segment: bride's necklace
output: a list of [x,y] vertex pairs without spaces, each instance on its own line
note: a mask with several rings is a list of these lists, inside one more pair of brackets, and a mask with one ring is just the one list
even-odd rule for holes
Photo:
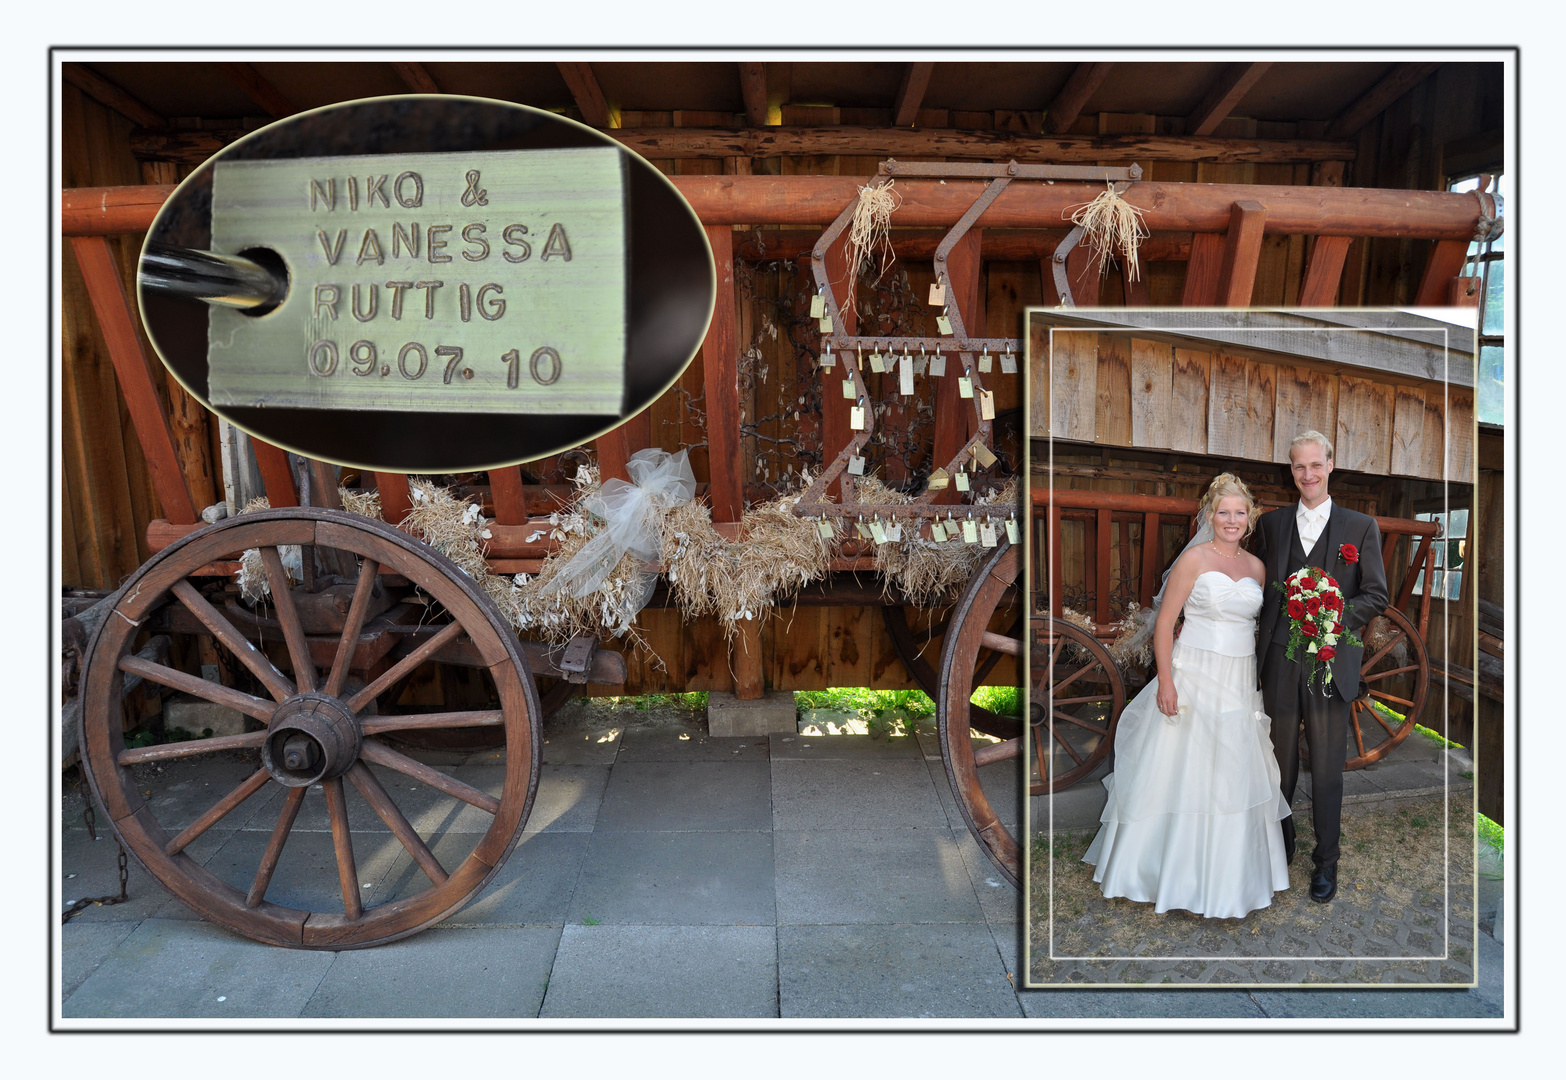
[[1231,559],[1238,558],[1240,554],[1240,549],[1237,548],[1236,552],[1231,555],[1225,553],[1217,546],[1215,541],[1208,541],[1213,550],[1222,556]]

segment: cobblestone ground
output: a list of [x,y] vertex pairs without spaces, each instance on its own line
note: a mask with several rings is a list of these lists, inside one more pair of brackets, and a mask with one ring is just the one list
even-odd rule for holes
[[1439,796],[1344,806],[1340,891],[1329,905],[1309,901],[1309,854],[1314,842],[1308,811],[1295,813],[1301,836],[1288,891],[1276,894],[1271,906],[1238,919],[1206,919],[1180,910],[1157,915],[1150,904],[1103,897],[1082,857],[1093,836],[1091,832],[1055,837],[1052,894],[1049,837],[1035,836],[1031,865],[1029,985],[1117,985],[1200,984],[1221,985],[1380,984],[1469,985],[1475,981],[1475,831],[1471,790],[1453,790],[1449,804]]

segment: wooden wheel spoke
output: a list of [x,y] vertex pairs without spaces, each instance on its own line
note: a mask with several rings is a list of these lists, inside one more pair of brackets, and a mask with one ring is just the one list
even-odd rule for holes
[[191,694],[204,700],[228,707],[266,723],[270,721],[276,707],[274,703],[163,665],[130,655],[120,657],[117,667],[124,672],[138,675],[149,681]]
[[1020,656],[1021,644],[1019,639],[985,630],[982,635],[981,641],[984,648],[991,650],[995,653],[1015,657]]
[[1352,716],[1355,740],[1359,755],[1364,757],[1365,751],[1363,736],[1357,713]]
[[1371,657],[1367,660],[1362,661],[1362,670],[1370,668],[1397,645],[1405,639],[1406,633],[1400,631]]
[[504,724],[504,713],[499,710],[486,710],[419,714],[379,716],[367,716],[361,722],[361,730],[366,736],[396,731],[410,731],[487,726],[498,726]]
[[448,879],[448,875],[430,850],[395,804],[373,773],[359,760],[349,769],[347,777],[433,883],[440,886]]
[[325,780],[324,785],[336,859],[346,915],[349,920],[356,920],[362,916],[363,911],[347,813],[346,801],[341,777]]
[[484,792],[401,753],[376,740],[365,739],[361,748],[361,757],[365,760],[388,767],[493,815],[499,811],[500,801]]
[[1400,667],[1362,675],[1362,680],[1367,683],[1384,679],[1393,676],[1419,670],[1419,665],[1413,664]]
[[1054,683],[1053,692],[1057,693],[1088,672],[1095,669],[1101,669],[1101,665],[1097,658],[1091,658],[1088,663],[1079,668],[1063,679]]
[[1001,761],[1013,760],[1021,756],[1022,744],[1020,737],[989,744],[976,748],[973,752],[975,767],[981,767]]
[[1379,710],[1373,708],[1369,710],[1374,716],[1377,721],[1389,735],[1395,737],[1398,731],[1387,723],[1386,719],[1381,714]]
[[452,621],[352,697],[346,703],[348,709],[356,714],[376,698],[380,693],[412,671],[447,643],[455,639],[462,631],[462,625]]
[[1056,709],[1053,714],[1057,720],[1065,721],[1079,727],[1093,732],[1101,736],[1107,736],[1108,732],[1106,728],[1098,726]]
[[261,903],[280,858],[284,846],[301,807],[307,789],[302,787],[289,788],[282,809],[262,857],[253,882],[245,900],[246,906],[253,908]]
[[[302,694],[315,690],[315,670],[304,631],[297,612],[277,546],[259,548],[278,618],[282,626],[298,689]],[[313,553],[307,550],[302,553],[305,558],[313,558]]]
[[263,743],[267,734],[264,730],[232,736],[225,736],[183,741],[121,751],[115,760],[122,768],[138,764],[197,756],[227,750],[256,748]]
[[184,605],[262,684],[276,701],[282,701],[293,695],[294,687],[261,651],[256,647],[186,579],[181,579],[172,586],[172,591]]
[[1391,694],[1384,691],[1378,691],[1372,690],[1369,695],[1378,699],[1395,702],[1411,709],[1414,705],[1414,701]]
[[1059,730],[1052,727],[1051,732],[1055,739],[1066,752],[1073,760],[1079,766],[1084,763],[1084,759]]
[[262,767],[233,789],[190,825],[165,845],[165,853],[171,856],[179,853],[270,781],[270,773]]
[[361,563],[359,575],[341,638],[333,662],[324,691],[328,696],[339,697],[347,679],[350,662],[374,592],[379,567],[375,560],[365,557]]
[[1053,705],[1058,706],[1075,704],[1098,703],[1108,705],[1113,701],[1112,694],[1106,694],[1091,695],[1067,698],[1053,697]]

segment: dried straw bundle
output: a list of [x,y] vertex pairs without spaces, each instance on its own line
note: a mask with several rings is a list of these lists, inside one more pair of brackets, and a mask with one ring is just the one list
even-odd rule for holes
[[[1066,606],[1062,611],[1062,619],[1082,630],[1090,636],[1094,634],[1094,623],[1088,615],[1078,612]],[[1068,644],[1068,650],[1082,660],[1087,660],[1092,657],[1087,648],[1075,640],[1070,640]]]
[[1095,255],[1099,257],[1101,274],[1107,274],[1111,260],[1116,257],[1123,259],[1130,280],[1135,281],[1140,277],[1138,251],[1140,242],[1150,234],[1143,220],[1143,212],[1130,204],[1110,184],[1104,193],[1072,212],[1071,221],[1085,230],[1084,241]]
[[[885,593],[889,598],[899,590],[910,604],[920,607],[933,607],[952,601],[991,551],[979,545],[954,542],[939,544],[920,535],[912,526],[905,528],[903,541],[879,545],[877,552]],[[858,481],[858,495],[865,502],[908,504],[915,498],[892,489],[873,476]],[[1004,487],[976,500],[975,505],[1008,508],[1015,506],[1017,488],[1014,480]]]
[[[1131,601],[1122,617],[1113,624],[1117,637],[1107,650],[1117,666],[1145,666],[1152,662],[1152,639],[1150,635],[1140,635],[1136,633],[1144,616],[1142,607],[1137,601]],[[1133,640],[1140,640],[1139,646],[1133,647]]]
[[[879,250],[879,268],[876,279],[877,283],[890,266],[894,258],[889,236],[891,214],[901,205],[901,197],[893,188],[893,180],[882,185],[872,184],[860,187],[847,247],[849,282],[856,281],[863,266],[873,260]],[[857,290],[849,289],[851,299]]]

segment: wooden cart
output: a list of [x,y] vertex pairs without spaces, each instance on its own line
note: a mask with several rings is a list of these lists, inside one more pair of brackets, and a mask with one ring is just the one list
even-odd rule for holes
[[[436,552],[390,526],[302,502],[282,451],[257,442],[257,457],[274,508],[201,528],[107,236],[146,229],[169,187],[67,190],[63,218],[165,516],[147,529],[155,556],[124,583],[90,646],[82,678],[82,760],[120,838],[156,877],[201,913],[243,934],[282,945],[335,949],[374,945],[416,932],[463,906],[498,869],[527,819],[539,772],[538,731],[547,700],[586,680],[623,681],[624,663],[587,641],[556,651],[517,640],[475,584]],[[1246,303],[1265,231],[1333,237],[1396,235],[1436,240],[1419,297],[1444,298],[1470,237],[1489,212],[1483,197],[1367,190],[1202,184],[1132,183],[1125,197],[1144,206],[1154,231],[1191,230],[1188,303]],[[883,607],[891,639],[914,680],[936,696],[945,769],[970,828],[1010,881],[1018,880],[1014,817],[998,817],[980,772],[1020,786],[1021,725],[972,705],[973,688],[1014,671],[1023,640],[1018,547],[1002,542],[946,617],[913,627],[901,607]],[[907,174],[895,248],[929,251],[928,226],[967,229],[935,254],[956,314],[976,327],[983,226],[1029,230],[1028,251],[1042,257],[1047,300],[1070,302],[1070,290],[1097,279],[1098,261],[1061,238],[1062,211],[1094,197],[1101,184],[1073,181],[994,188],[996,178],[1029,166],[973,166],[969,180]],[[733,225],[831,226],[857,195],[852,177],[693,176],[673,178],[703,221],[718,264],[721,299],[704,347],[708,456],[718,464],[740,460]],[[121,685],[132,675],[234,708],[270,726],[253,734],[126,749],[118,720]],[[501,572],[535,571],[550,547],[531,538],[551,505],[511,467],[489,474],[490,565]],[[194,822],[160,819],[153,792],[160,763],[223,749],[245,751],[258,764]],[[463,783],[386,744],[387,735],[476,729],[505,733],[495,761],[499,795]],[[303,791],[318,781],[326,790],[331,846],[320,853],[323,882],[303,907],[267,902],[268,884],[285,843],[299,843]],[[229,879],[187,853],[252,795],[274,800],[276,824],[255,868]],[[135,654],[140,634],[162,627],[210,634],[248,671],[255,692],[225,687]],[[357,888],[352,833],[365,827],[391,830],[416,868],[403,891],[365,907]],[[436,662],[472,671],[471,701],[398,714],[378,712],[399,681]],[[935,403],[934,460],[955,459],[985,436],[983,421],[948,379]],[[266,620],[235,612],[227,584],[242,551],[261,550],[276,609]],[[819,418],[823,461],[843,461],[852,441],[848,400],[827,394]],[[741,478],[724,464],[704,492],[720,530],[736,530],[744,504]],[[645,414],[598,441],[602,472],[614,476],[632,451],[653,443]],[[742,698],[761,695],[760,627],[748,626],[732,654],[733,686]],[[1330,298],[1343,266],[1345,242],[1318,242],[1304,276],[1309,297]],[[477,814],[471,849],[446,835],[430,849],[424,823]],[[1112,664],[1099,668],[1110,709],[1096,733],[1105,747],[1125,690]],[[423,785],[413,803],[382,789],[364,763],[378,764]],[[407,477],[377,474],[387,521],[407,507]],[[313,549],[304,585],[291,593],[282,574],[285,548]],[[837,279],[844,263],[842,235],[818,243],[816,257]],[[344,799],[345,782],[360,792],[377,820],[354,820]],[[843,552],[833,570],[873,569],[873,551]],[[933,341],[932,351],[970,352],[985,339]],[[1072,640],[1072,629],[1048,620],[1047,645]],[[1096,658],[1103,653],[1095,634],[1078,643]],[[851,310],[835,332],[853,336]],[[541,697],[538,678],[556,680]]]

